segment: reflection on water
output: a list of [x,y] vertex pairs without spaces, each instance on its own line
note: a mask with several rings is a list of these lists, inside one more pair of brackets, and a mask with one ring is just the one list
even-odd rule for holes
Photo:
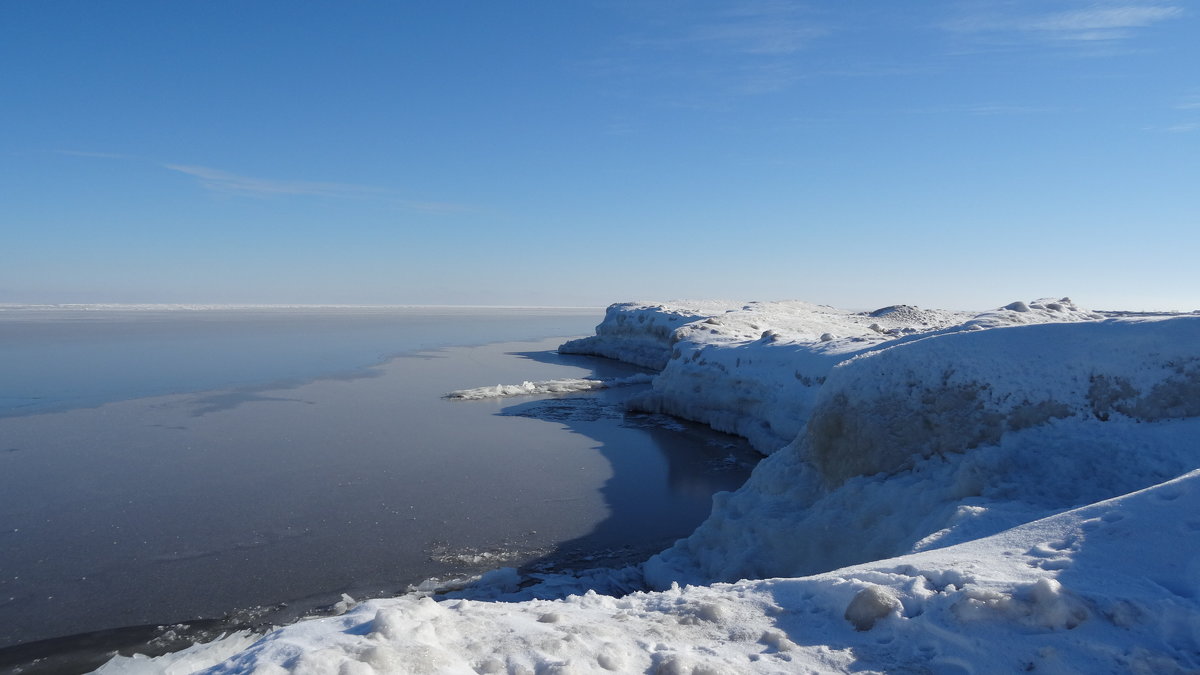
[[675,540],[688,534],[709,514],[712,494],[739,488],[758,457],[743,440],[666,415],[628,412],[623,403],[645,387],[602,390],[595,394],[517,403],[501,411],[502,415],[535,418],[564,425],[567,430],[597,441],[595,448],[608,462],[613,473],[600,490],[608,507],[608,516],[583,537],[563,544],[551,560],[570,565],[581,557],[591,564],[620,564],[639,560],[670,545]]
[[712,491],[735,488],[747,476],[749,451],[730,437],[664,417],[626,414],[621,403],[640,386],[565,397],[448,402],[444,392],[480,385],[568,377],[619,377],[637,370],[608,360],[556,355],[553,341],[454,349],[383,363],[367,377],[326,378],[282,389],[262,388],[117,401],[100,407],[0,419],[0,646],[101,629],[217,617],[238,609],[287,603],[297,610],[335,601],[343,591],[358,597],[395,593],[422,579],[542,560],[582,559],[613,550],[642,557],[689,533],[707,514]]

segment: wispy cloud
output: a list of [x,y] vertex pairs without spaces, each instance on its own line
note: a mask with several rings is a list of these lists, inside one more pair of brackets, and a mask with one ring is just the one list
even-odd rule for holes
[[1183,98],[1174,107],[1179,110],[1200,110],[1200,95],[1194,95]]
[[1200,131],[1200,121],[1196,122],[1189,122],[1161,125],[1150,125],[1142,127],[1143,131],[1155,133],[1162,133],[1179,134]]
[[75,150],[51,150],[52,153],[61,155],[81,157],[111,159],[138,159],[129,155],[117,153],[81,151]]
[[396,189],[350,183],[271,179],[247,176],[209,167],[159,161],[149,158],[121,153],[60,149],[44,151],[66,156],[118,160],[127,160],[150,165],[189,176],[202,188],[213,192],[254,197],[307,196],[349,199],[369,199],[382,200],[404,209],[434,213],[474,212],[474,207],[455,203],[409,199]]
[[596,59],[585,65],[596,75],[622,78],[653,79],[682,86],[692,92],[687,98],[768,93],[787,88],[804,76],[797,54],[810,48],[814,42],[830,32],[803,3],[779,0],[745,0],[739,2],[631,3],[628,8],[641,28],[625,36],[614,47],[617,51],[604,58]]
[[959,34],[982,36],[995,40],[1011,42],[1093,43],[1113,43],[1134,37],[1140,29],[1183,16],[1185,11],[1177,5],[1160,2],[1069,2],[1066,9],[1046,12],[1046,2],[991,2],[971,3],[960,16],[944,23],[943,28]]
[[232,194],[263,197],[282,196],[315,196],[354,199],[372,198],[389,200],[404,208],[429,212],[447,213],[471,210],[465,206],[451,203],[407,200],[402,198],[395,190],[379,187],[344,183],[295,180],[282,180],[251,177],[203,166],[163,163],[163,168],[190,176],[198,181],[199,185],[211,191]]
[[943,106],[912,109],[906,112],[917,114],[964,114],[983,117],[1050,114],[1063,112],[1062,108],[1055,106],[1047,106],[994,103],[979,103],[973,104]]
[[959,110],[972,115],[981,116],[1033,115],[1059,112],[1059,108],[1052,106],[1036,106],[989,103],[963,106]]
[[200,166],[163,163],[163,168],[188,175],[198,180],[202,187],[214,191],[248,195],[268,196],[277,195],[307,195],[350,198],[368,196],[386,196],[390,191],[381,188],[343,183],[267,179],[244,176],[216,169]]
[[1169,133],[1188,133],[1200,130],[1200,122],[1191,122],[1189,123],[1185,123],[1177,124],[1165,127],[1163,130]]
[[673,17],[674,21],[663,36],[636,40],[644,45],[671,48],[693,47],[718,52],[757,55],[778,55],[794,53],[808,46],[812,40],[827,34],[828,30],[815,24],[796,3],[760,0],[704,12],[691,12]]

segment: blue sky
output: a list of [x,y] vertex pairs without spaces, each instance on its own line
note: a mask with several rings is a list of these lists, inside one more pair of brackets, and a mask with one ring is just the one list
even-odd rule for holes
[[932,2],[360,2],[82,2],[0,0],[0,303],[135,302],[600,305],[622,300],[687,298],[800,299],[861,309],[899,303],[973,310],[1055,294],[1092,308],[1200,309],[1200,6],[1181,1],[975,0]]

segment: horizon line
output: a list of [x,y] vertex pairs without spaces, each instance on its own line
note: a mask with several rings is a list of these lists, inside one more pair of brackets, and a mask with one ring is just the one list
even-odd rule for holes
[[410,303],[398,304],[348,304],[326,303],[0,303],[0,311],[27,310],[52,311],[56,310],[149,309],[191,311],[200,311],[218,309],[483,309],[604,309],[608,305],[543,305],[425,304]]

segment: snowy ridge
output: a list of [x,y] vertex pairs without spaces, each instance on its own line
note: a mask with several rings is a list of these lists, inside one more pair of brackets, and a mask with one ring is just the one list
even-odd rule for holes
[[593,379],[571,378],[532,382],[526,381],[519,385],[506,385],[502,384],[454,391],[446,394],[444,398],[464,400],[475,400],[516,396],[568,393],[650,383],[653,376],[640,373],[623,378]]
[[663,370],[652,391],[633,403],[645,411],[681,416],[748,439],[759,452],[771,454],[794,439],[807,423],[817,392],[834,366],[859,354],[937,334],[1040,323],[1095,321],[1104,315],[1078,308],[1067,298],[1018,302],[981,314],[893,305],[870,312],[855,312],[800,301],[756,302],[733,306],[714,302],[649,304],[629,303],[611,305],[595,336],[565,343],[559,351],[600,355]]
[[717,429],[746,437],[757,450],[768,455],[795,438],[806,423],[815,395],[832,367],[852,356],[897,340],[952,326],[968,318],[966,314],[925,310],[904,306],[891,307],[872,313],[857,313],[801,302],[756,302],[716,314],[679,328],[672,337],[672,350],[663,372],[655,381],[653,390],[633,403],[645,411],[671,414],[706,423]]
[[1034,325],[994,321],[1019,328],[947,330],[917,340],[881,345],[833,367],[825,384],[811,395],[806,427],[787,447],[763,461],[740,491],[715,497],[713,513],[692,535],[646,563],[647,580],[661,588],[679,579],[696,582],[807,574],[904,553],[918,546],[944,545],[1037,518],[1054,509],[1069,508],[1146,487],[1200,466],[1200,405],[1200,317],[1184,316],[1163,320],[1078,322]]

